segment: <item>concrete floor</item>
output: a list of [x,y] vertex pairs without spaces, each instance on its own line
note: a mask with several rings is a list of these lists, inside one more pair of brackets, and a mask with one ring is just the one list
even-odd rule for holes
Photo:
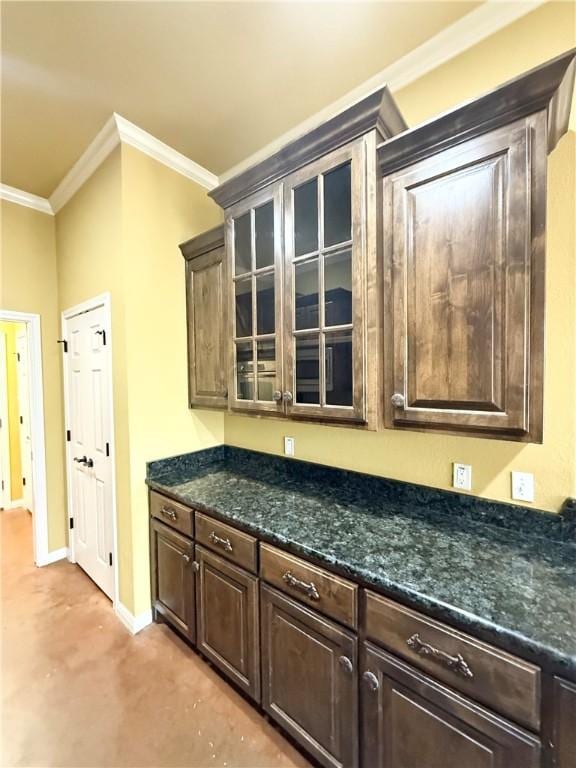
[[309,763],[271,725],[164,625],[152,625],[133,638],[114,615],[110,602],[80,568],[64,561],[39,569],[32,564],[31,516],[24,509],[0,512],[2,520],[2,766],[97,768],[109,766],[204,768],[210,766],[227,766],[231,768],[305,768]]

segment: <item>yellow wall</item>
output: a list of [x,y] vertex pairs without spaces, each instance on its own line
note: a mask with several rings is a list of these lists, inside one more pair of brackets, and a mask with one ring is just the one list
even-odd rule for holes
[[9,322],[0,322],[0,332],[4,332],[6,339],[6,362],[8,419],[11,500],[18,500],[22,498],[23,487],[22,482],[21,452],[18,391],[18,377],[16,353],[16,335],[26,327],[24,323]]
[[2,200],[1,242],[2,246],[0,307],[7,310],[39,314],[41,319],[42,359],[44,394],[49,547],[50,551],[66,546],[66,523],[63,425],[61,391],[61,351],[55,340],[59,338],[58,288],[57,284],[54,216]]
[[149,573],[147,492],[144,482],[146,461],[223,442],[223,414],[190,411],[187,405],[184,264],[177,243],[215,225],[222,218],[219,210],[198,185],[126,145],[119,146],[56,216],[60,301],[62,310],[105,291],[111,292],[118,529],[120,600],[135,615],[149,608]]
[[[549,158],[547,245],[547,308],[545,406],[545,432],[543,445],[527,445],[483,439],[385,430],[380,433],[227,415],[225,421],[226,443],[273,453],[282,453],[284,434],[296,437],[296,457],[441,488],[451,488],[451,462],[461,462],[473,465],[473,493],[489,498],[510,502],[510,470],[530,471],[535,475],[536,495],[534,506],[556,512],[565,498],[576,495],[576,266],[574,218],[576,207],[576,135],[570,130]],[[472,98],[502,82],[576,45],[575,5],[555,3],[540,8],[397,93],[396,98],[410,125],[431,117],[461,101]]]

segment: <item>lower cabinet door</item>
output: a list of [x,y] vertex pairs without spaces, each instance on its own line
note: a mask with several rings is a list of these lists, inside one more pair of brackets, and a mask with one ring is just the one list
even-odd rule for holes
[[361,689],[363,760],[363,768],[537,768],[540,764],[540,743],[537,738],[426,676],[409,665],[366,643],[362,651],[362,666]]
[[258,579],[243,570],[198,545],[196,551],[196,560],[199,566],[196,581],[197,607],[197,645],[198,649],[254,700],[260,702],[259,632],[258,625]]
[[262,673],[262,706],[298,742],[302,745],[324,766],[342,766],[352,768],[358,764],[357,641],[353,634],[266,585],[261,585]]
[[195,577],[193,565],[193,542],[153,518],[151,522],[151,563],[152,599],[154,611],[168,621],[190,640],[195,642],[195,591],[194,587]]

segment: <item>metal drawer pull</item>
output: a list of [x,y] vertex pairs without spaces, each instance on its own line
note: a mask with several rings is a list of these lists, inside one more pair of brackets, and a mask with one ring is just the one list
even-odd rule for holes
[[215,545],[222,547],[225,551],[232,552],[233,548],[232,544],[228,538],[223,538],[219,536],[213,531],[209,535],[210,541]]
[[176,512],[172,507],[162,506],[160,511],[163,516],[175,522],[179,518]]
[[353,663],[347,656],[341,655],[338,660],[342,669],[347,673],[353,673]]
[[421,656],[429,657],[437,661],[443,666],[453,671],[466,679],[473,679],[474,675],[469,666],[461,654],[453,656],[422,641],[418,633],[416,633],[409,638],[406,642],[409,647]]
[[291,571],[287,571],[282,575],[283,580],[287,585],[304,593],[312,600],[320,600],[320,595],[316,586],[313,582],[308,583],[295,577]]
[[380,685],[377,677],[373,672],[367,671],[363,673],[362,679],[371,691],[375,691],[379,690]]

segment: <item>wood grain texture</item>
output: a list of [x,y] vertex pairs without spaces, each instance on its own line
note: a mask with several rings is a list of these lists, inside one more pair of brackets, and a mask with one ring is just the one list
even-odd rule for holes
[[358,764],[357,645],[356,636],[263,584],[261,590],[262,672],[262,707],[275,720],[322,765],[328,768],[355,768]]
[[553,685],[554,719],[553,737],[554,749],[554,762],[555,768],[573,768],[576,764],[576,684],[555,676]]
[[301,137],[289,143],[273,155],[220,185],[208,193],[220,206],[226,209],[248,196],[274,183],[294,171],[373,130],[377,130],[381,139],[386,139],[406,129],[407,125],[387,87],[384,86],[307,133]]
[[200,546],[196,546],[195,555],[199,568],[196,578],[197,627],[197,648],[240,688],[253,699],[259,703],[260,697],[259,605],[258,580],[241,569],[229,563]]
[[196,538],[199,543],[211,549],[227,559],[254,573],[258,572],[257,539],[232,527],[207,516],[200,512],[196,512]]
[[150,514],[165,524],[190,537],[194,536],[194,512],[189,508],[173,500],[154,491],[150,491]]
[[[541,674],[539,668],[527,662],[424,616],[383,597],[366,591],[365,611],[365,626],[366,636],[438,679],[519,723],[534,730],[538,730],[540,725],[541,687]],[[443,657],[456,658],[460,655],[468,667],[472,677],[463,677],[455,668],[449,668],[431,654],[421,653],[407,642],[417,634],[420,642],[439,650]]]
[[540,743],[537,738],[462,697],[388,654],[364,643],[361,656],[363,731],[363,768],[537,768],[540,764]]

